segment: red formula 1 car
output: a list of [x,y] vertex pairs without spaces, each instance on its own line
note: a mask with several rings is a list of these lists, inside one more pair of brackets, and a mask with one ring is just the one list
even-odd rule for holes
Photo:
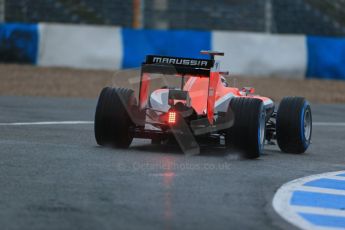
[[99,97],[95,117],[95,135],[98,145],[128,148],[134,138],[144,138],[151,139],[153,143],[163,143],[168,140],[176,140],[185,153],[199,153],[199,143],[214,143],[239,150],[247,158],[258,158],[263,151],[265,143],[273,143],[275,139],[282,151],[292,153],[304,153],[311,142],[312,124],[312,115],[308,101],[300,97],[287,97],[282,100],[277,111],[275,111],[275,104],[270,98],[254,95],[254,88],[246,87],[240,89],[229,86],[224,77],[226,73],[219,71],[219,62],[214,60],[216,55],[224,55],[223,53],[208,51],[202,51],[203,54],[209,55],[211,59],[195,59],[148,55],[141,68],[139,95],[137,101],[133,89],[104,87]]

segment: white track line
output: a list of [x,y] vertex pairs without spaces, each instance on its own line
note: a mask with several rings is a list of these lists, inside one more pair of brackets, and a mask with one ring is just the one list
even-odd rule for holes
[[95,122],[91,121],[45,121],[41,122],[24,122],[6,123],[0,123],[0,126],[21,126],[38,125],[68,125],[85,124],[92,124]]
[[325,215],[332,216],[345,217],[345,212],[344,210],[340,210],[323,208],[308,207],[302,206],[292,206],[291,209],[297,213],[302,212],[312,214]]
[[295,190],[301,191],[308,192],[320,193],[336,195],[341,195],[345,196],[345,192],[344,190],[340,190],[324,188],[308,186],[302,186]]
[[[5,123],[0,123],[0,126],[20,126],[39,125],[69,125],[88,124],[92,124],[95,122],[91,121],[44,121],[40,122],[23,122]],[[341,127],[345,127],[345,122],[313,122],[313,126],[330,126]]]
[[345,126],[345,122],[313,122],[313,126]]

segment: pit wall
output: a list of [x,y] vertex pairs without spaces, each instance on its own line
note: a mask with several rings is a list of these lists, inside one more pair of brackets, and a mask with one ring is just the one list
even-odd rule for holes
[[93,69],[107,69],[112,70],[139,67],[147,54],[154,54],[185,57],[206,58],[198,52],[202,50],[215,50],[225,52],[225,56],[217,58],[222,61],[222,69],[231,71],[229,73],[253,76],[271,76],[301,78],[345,79],[345,38],[322,37],[299,35],[281,35],[245,32],[215,31],[167,30],[138,30],[115,27],[56,24],[38,23],[40,24],[0,24],[0,62],[15,63],[23,63],[41,66],[54,66]]

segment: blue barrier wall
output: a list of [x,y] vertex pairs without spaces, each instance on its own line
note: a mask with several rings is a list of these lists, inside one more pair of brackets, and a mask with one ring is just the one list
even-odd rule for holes
[[341,79],[345,80],[345,38],[329,38],[325,37],[307,36],[308,61],[307,72],[307,77],[313,77],[327,79]]
[[[242,74],[249,74],[251,69],[257,65],[269,75],[271,70],[259,58],[255,58],[258,51],[253,48],[265,49],[266,55],[271,55],[273,51],[268,47],[273,43],[279,45],[274,48],[280,50],[281,39],[285,39],[284,35],[280,36],[254,33],[249,33],[178,30],[145,30],[123,29],[116,27],[100,27],[93,30],[100,36],[116,37],[114,41],[117,45],[103,45],[101,50],[98,43],[99,39],[82,40],[84,47],[90,47],[86,53],[80,52],[74,48],[67,66],[72,68],[74,63],[88,63],[84,60],[93,60],[93,68],[104,66],[104,62],[110,63],[109,69],[139,67],[147,54],[152,54],[200,58],[205,57],[198,52],[203,49],[211,49],[229,50],[226,55],[233,55],[235,59],[231,61],[231,65],[242,66]],[[0,24],[0,62],[40,64],[43,57],[49,60],[50,65],[68,56],[63,52],[58,55],[53,51],[59,48],[65,48],[61,50],[70,50],[68,41],[79,36],[82,31],[77,24],[72,31],[71,26],[61,25],[56,29],[57,25],[45,24],[38,29],[38,24]],[[294,51],[295,56],[305,60],[297,69],[281,70],[293,74],[302,69],[301,74],[307,69],[305,76],[327,79],[340,79],[345,80],[345,38],[334,38],[300,35],[296,42],[306,48]],[[63,38],[55,41],[54,45],[47,45],[51,39],[56,37],[57,33]],[[248,45],[248,39],[253,41],[254,48]],[[68,36],[65,36],[64,27],[69,28]],[[90,68],[90,64],[85,64],[85,68]],[[240,37],[246,35],[247,41]],[[234,52],[233,44],[237,44]],[[288,57],[280,56],[283,60]],[[292,44],[284,44],[288,47]],[[270,63],[275,64],[273,59]],[[276,42],[277,38],[280,42]]]
[[24,63],[35,64],[37,60],[38,44],[39,40],[38,29],[38,24],[0,24],[0,62],[7,62]]
[[211,32],[191,31],[177,31],[155,30],[144,30],[122,29],[123,51],[123,56],[122,67],[125,68],[139,67],[144,60],[147,54],[155,54],[173,56],[201,58],[206,56],[200,54],[200,50],[211,49]]

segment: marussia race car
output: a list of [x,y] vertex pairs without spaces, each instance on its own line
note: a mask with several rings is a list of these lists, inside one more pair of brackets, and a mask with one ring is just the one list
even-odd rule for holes
[[[219,62],[214,60],[216,55],[224,55],[223,53],[208,51],[201,52],[209,55],[210,59],[195,59],[148,55],[141,67],[141,71],[138,104],[133,89],[105,87],[100,94],[96,110],[94,127],[96,140],[99,145],[123,148],[128,148],[134,138],[142,138],[151,139],[153,144],[163,143],[168,140],[173,140],[178,143],[184,152],[189,153],[199,152],[199,143],[216,143],[226,148],[230,147],[239,151],[247,158],[258,158],[263,151],[265,142],[273,144],[275,139],[282,151],[290,153],[304,153],[311,142],[312,124],[311,108],[307,100],[301,97],[286,97],[280,103],[276,112],[274,103],[270,98],[254,95],[254,88],[246,87],[241,89],[228,86],[224,76],[227,73],[219,71]],[[172,77],[174,84],[151,89],[154,82],[166,76]]]

